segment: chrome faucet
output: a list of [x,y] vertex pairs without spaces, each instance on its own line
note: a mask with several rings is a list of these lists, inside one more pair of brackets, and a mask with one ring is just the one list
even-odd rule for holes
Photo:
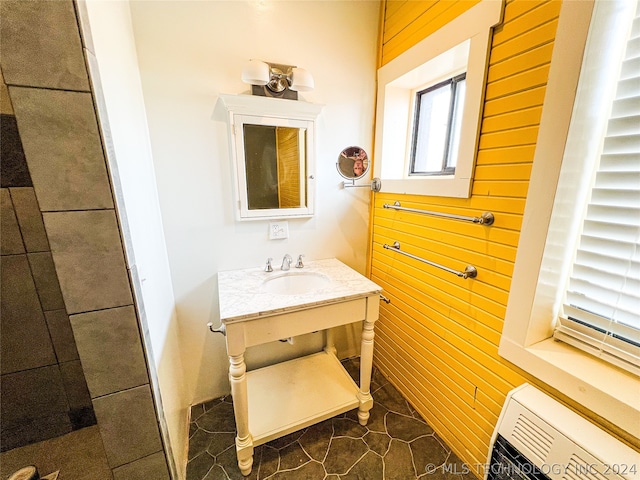
[[301,253],[298,257],[297,261],[295,265],[296,268],[303,268],[304,266],[302,259],[305,256],[302,254]]
[[270,256],[267,260],[266,265],[264,271],[267,272],[272,272],[273,270],[272,265],[271,263],[273,259]]
[[293,261],[291,256],[289,254],[285,254],[281,267],[281,270],[286,271],[288,271],[290,268],[292,261]]

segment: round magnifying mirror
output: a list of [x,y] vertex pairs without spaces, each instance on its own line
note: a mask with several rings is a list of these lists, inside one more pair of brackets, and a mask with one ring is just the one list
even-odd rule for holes
[[369,163],[368,156],[364,149],[356,146],[352,146],[344,149],[340,154],[337,163],[336,162],[337,169],[341,176],[347,179],[352,180],[360,179],[366,175],[369,169]]

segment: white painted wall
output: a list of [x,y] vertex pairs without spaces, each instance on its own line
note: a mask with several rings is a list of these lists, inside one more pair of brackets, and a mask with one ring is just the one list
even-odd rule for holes
[[[179,321],[186,385],[193,404],[229,392],[224,337],[207,332],[208,321],[219,322],[216,273],[221,270],[261,266],[270,255],[277,265],[284,254],[305,254],[307,259],[336,257],[364,274],[366,260],[369,199],[369,189],[343,189],[335,165],[339,152],[349,145],[359,145],[372,152],[379,3],[375,1],[279,1],[275,0],[205,1],[131,1],[132,18],[163,221]],[[319,120],[317,136],[317,214],[311,219],[289,220],[290,239],[276,241],[267,240],[267,221],[237,223],[234,219],[231,165],[224,112],[215,108],[219,93],[237,94],[248,92],[250,87],[241,82],[241,68],[250,57],[307,68],[315,78],[316,89],[300,95],[304,100],[325,105]],[[250,367],[320,347],[318,333],[291,345],[278,343],[254,348],[246,357]],[[354,331],[343,330],[341,347],[342,354],[357,353]]]
[[150,371],[161,394],[163,414],[169,434],[170,444],[178,469],[184,471],[188,438],[187,422],[190,398],[186,389],[174,295],[159,205],[145,109],[134,41],[129,4],[125,1],[111,1],[89,0],[81,5],[81,13],[87,15],[93,44],[89,49],[95,51],[95,57],[89,54],[91,66],[97,60],[99,72],[92,68],[96,89],[101,84],[104,104],[98,105],[102,124],[108,119],[106,144],[110,160],[116,162],[116,169],[112,165],[118,208],[122,220],[129,268],[139,273],[141,296],[138,300],[143,307],[142,322],[149,329],[146,333],[148,355],[151,360]]

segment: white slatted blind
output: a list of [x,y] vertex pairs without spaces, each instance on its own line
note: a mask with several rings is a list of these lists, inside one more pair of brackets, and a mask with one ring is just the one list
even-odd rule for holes
[[636,7],[636,12],[622,65],[605,137],[569,280],[563,307],[554,335],[558,339],[593,353],[635,373],[640,373],[640,9]]

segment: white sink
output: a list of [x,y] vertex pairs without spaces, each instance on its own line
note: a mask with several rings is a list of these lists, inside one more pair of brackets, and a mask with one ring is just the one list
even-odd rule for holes
[[292,271],[265,279],[263,282],[261,290],[266,293],[282,295],[302,295],[326,288],[331,282],[330,278],[320,273],[314,272],[302,271],[298,272]]

